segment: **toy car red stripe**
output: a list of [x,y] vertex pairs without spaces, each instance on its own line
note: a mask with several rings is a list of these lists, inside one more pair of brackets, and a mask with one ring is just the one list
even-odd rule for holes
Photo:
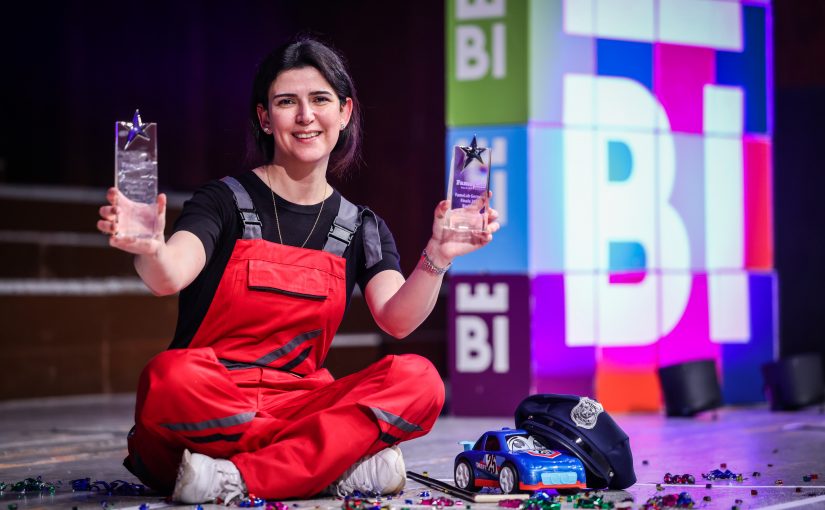
[[[554,489],[585,489],[587,485],[581,482],[574,483],[576,484],[556,485],[551,486]],[[519,486],[520,490],[533,491],[542,489],[546,489],[548,486],[540,483],[531,485],[520,483]],[[498,486],[498,484],[494,484],[493,486]]]

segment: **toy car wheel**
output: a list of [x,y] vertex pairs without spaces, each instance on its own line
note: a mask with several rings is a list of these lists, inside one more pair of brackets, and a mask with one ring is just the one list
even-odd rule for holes
[[519,478],[517,470],[510,464],[505,464],[501,469],[499,476],[499,483],[501,490],[504,494],[511,494],[519,492]]
[[474,476],[472,468],[468,461],[462,460],[455,466],[454,479],[455,483],[458,488],[475,492],[479,490],[479,488],[475,486],[474,480]]

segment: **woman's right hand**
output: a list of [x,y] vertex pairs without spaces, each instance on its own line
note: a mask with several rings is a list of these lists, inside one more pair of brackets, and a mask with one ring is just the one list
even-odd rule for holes
[[110,203],[99,208],[99,213],[101,218],[97,223],[98,230],[105,234],[110,235],[109,242],[110,246],[133,254],[154,256],[162,247],[164,243],[165,214],[167,199],[166,195],[162,193],[158,195],[157,204],[157,217],[155,223],[155,235],[150,238],[139,238],[118,233],[118,218],[124,211],[129,209],[129,201],[117,188],[113,187],[107,191],[106,199]]

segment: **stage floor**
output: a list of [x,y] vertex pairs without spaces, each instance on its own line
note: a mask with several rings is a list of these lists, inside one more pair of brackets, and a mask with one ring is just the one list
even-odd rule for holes
[[[687,491],[700,508],[729,509],[738,504],[741,509],[825,508],[825,415],[820,407],[792,413],[774,413],[763,406],[750,408],[727,408],[691,419],[670,419],[657,415],[613,415],[630,437],[638,483],[626,491],[609,491],[605,498],[616,502],[633,498],[632,508],[638,508],[653,496]],[[120,465],[125,453],[125,436],[132,424],[134,395],[115,395],[0,402],[0,482],[13,483],[28,477],[41,476],[45,482],[63,482],[54,495],[29,494],[22,496],[8,490],[0,496],[1,510],[15,504],[19,510],[43,507],[136,509],[145,502],[152,510],[170,506],[157,496],[129,497],[71,491],[70,479],[89,477],[93,480],[138,482]],[[466,418],[442,417],[429,435],[402,445],[408,470],[422,472],[451,483],[453,460],[460,448],[456,441],[476,439],[485,431],[513,425],[512,418]],[[428,490],[436,497],[443,494],[410,481],[402,496],[383,501],[394,509],[418,508],[421,490]],[[744,481],[714,481],[708,489],[701,475],[719,467],[724,463],[731,471],[744,474]],[[289,502],[293,508],[341,509],[342,500],[329,499]],[[665,472],[694,475],[697,485],[669,485],[656,490]],[[474,508],[496,508],[497,504],[473,504]],[[805,482],[803,476],[817,473],[820,478]],[[572,508],[574,504],[565,502],[561,508]]]

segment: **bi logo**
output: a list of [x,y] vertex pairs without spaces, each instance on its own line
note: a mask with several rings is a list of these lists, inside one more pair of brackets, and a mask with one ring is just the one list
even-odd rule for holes
[[[491,285],[487,283],[457,283],[454,288],[455,296],[455,310],[457,314],[455,321],[456,355],[455,365],[458,373],[475,373],[486,372],[491,366],[494,373],[507,374],[510,369],[509,326],[509,287],[507,283],[495,283]],[[492,329],[485,319],[491,317]]]
[[471,22],[478,20],[503,17],[506,13],[505,0],[479,1],[473,2],[469,0],[456,0],[455,20],[461,22],[468,22],[457,26],[455,35],[456,39],[456,79],[460,81],[469,81],[491,76],[495,79],[500,79],[506,77],[506,25],[502,22],[493,22],[489,32],[480,26]]

